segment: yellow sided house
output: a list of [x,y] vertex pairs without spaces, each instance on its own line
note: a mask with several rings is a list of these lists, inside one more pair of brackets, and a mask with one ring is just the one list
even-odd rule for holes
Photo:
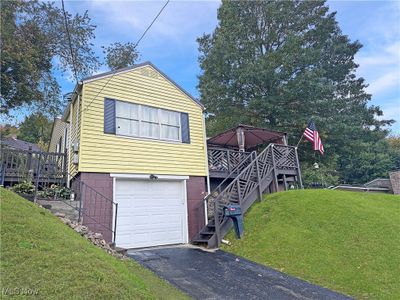
[[149,62],[130,67],[86,78],[77,84],[62,119],[67,125],[64,130],[53,130],[52,137],[54,148],[48,151],[57,151],[64,148],[59,144],[65,140],[68,159],[69,183],[81,188],[79,195],[83,212],[83,222],[96,231],[102,232],[109,241],[113,239],[111,232],[103,229],[112,228],[117,246],[125,248],[142,247],[170,244],[186,243],[197,234],[205,222],[203,199],[206,191],[206,181],[208,172],[204,122],[202,105]]
[[288,146],[286,133],[241,124],[206,140],[203,106],[151,63],[148,62],[86,78],[76,85],[63,116],[54,123],[49,151],[49,155],[62,157],[67,164],[67,178],[63,177],[73,192],[66,201],[79,213],[78,220],[95,232],[102,233],[107,242],[114,242],[119,248],[136,248],[192,242],[214,248],[219,246],[224,236],[235,222],[236,213],[243,215],[257,199],[261,201],[262,193],[301,187],[301,176],[296,147]]

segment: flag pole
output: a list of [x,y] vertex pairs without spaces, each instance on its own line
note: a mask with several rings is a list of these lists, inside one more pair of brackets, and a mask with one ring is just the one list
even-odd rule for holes
[[300,143],[302,140],[304,135],[302,133],[301,137],[298,142],[296,146],[296,148],[298,148]]

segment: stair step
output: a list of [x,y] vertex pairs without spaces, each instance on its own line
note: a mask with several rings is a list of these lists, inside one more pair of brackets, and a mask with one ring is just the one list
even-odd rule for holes
[[200,234],[205,235],[212,235],[216,232],[214,231],[203,231],[201,232],[200,233]]
[[207,239],[196,239],[191,242],[195,243],[208,243],[209,240]]

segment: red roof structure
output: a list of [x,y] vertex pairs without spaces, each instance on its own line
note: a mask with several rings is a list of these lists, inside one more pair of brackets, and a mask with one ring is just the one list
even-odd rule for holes
[[233,148],[238,149],[244,151],[248,151],[253,149],[261,145],[269,143],[274,143],[287,145],[287,134],[283,132],[275,131],[264,128],[253,127],[249,125],[240,124],[236,127],[232,128],[217,135],[207,140],[207,145],[212,146],[227,148]]

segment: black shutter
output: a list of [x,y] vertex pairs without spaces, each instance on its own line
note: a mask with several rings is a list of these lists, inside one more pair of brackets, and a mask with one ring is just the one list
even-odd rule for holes
[[185,143],[190,143],[190,132],[189,121],[189,117],[187,113],[182,113],[180,114],[181,118],[181,130],[182,142]]
[[104,101],[104,133],[115,134],[116,132],[116,117],[115,100],[105,98]]

